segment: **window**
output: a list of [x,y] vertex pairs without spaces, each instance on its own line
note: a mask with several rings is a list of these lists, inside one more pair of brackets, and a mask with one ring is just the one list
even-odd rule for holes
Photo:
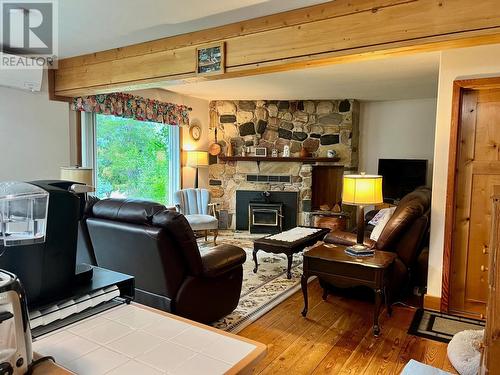
[[90,144],[84,143],[83,148],[89,154],[93,153],[93,162],[89,161],[90,165],[94,165],[96,189],[96,196],[100,198],[114,197],[121,198],[141,198],[167,204],[172,201],[172,193],[179,189],[180,164],[179,131],[178,127],[101,114],[88,114],[89,120],[85,122],[87,133],[83,138],[95,140]]

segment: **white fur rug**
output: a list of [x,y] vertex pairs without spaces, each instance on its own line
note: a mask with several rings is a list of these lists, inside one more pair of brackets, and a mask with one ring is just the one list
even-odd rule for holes
[[474,375],[478,374],[480,363],[481,353],[480,349],[483,341],[484,334],[484,330],[464,330],[454,335],[451,341],[449,342],[447,350],[448,357],[451,363],[460,375]]

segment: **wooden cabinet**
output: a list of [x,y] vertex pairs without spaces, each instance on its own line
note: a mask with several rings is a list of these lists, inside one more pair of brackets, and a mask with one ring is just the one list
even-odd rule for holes
[[500,374],[500,280],[500,271],[497,266],[500,261],[500,186],[494,186],[493,204],[492,213],[491,239],[489,253],[489,261],[488,265],[489,271],[489,277],[488,282],[489,286],[486,318],[486,322],[483,358],[482,374],[487,374],[496,375]]

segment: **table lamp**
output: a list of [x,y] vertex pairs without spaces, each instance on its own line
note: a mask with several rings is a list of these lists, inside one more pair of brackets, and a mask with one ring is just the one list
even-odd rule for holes
[[61,167],[60,172],[60,176],[61,180],[76,182],[86,186],[73,185],[79,191],[74,191],[77,193],[84,193],[96,191],[93,182],[93,168],[88,168],[76,166],[71,167]]
[[353,248],[358,251],[366,250],[366,246],[364,246],[364,206],[369,205],[379,204],[383,203],[382,188],[382,176],[376,175],[367,175],[363,173],[357,175],[344,175],[343,182],[342,203],[350,205],[356,205],[358,208],[357,217],[358,215],[357,230],[357,243]]
[[186,151],[187,154],[186,165],[187,166],[196,168],[195,182],[194,187],[198,189],[199,173],[199,167],[208,166],[208,153],[205,151]]

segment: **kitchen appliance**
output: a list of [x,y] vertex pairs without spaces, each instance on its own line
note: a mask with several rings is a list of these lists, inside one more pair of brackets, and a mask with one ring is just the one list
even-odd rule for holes
[[32,359],[31,334],[26,301],[24,291],[21,284],[15,275],[4,271],[0,270],[0,375],[8,375],[25,374]]
[[[37,244],[45,242],[49,194],[41,188],[31,184],[16,182],[0,183],[0,245],[0,256],[8,249],[15,246],[24,246]],[[24,290],[18,278],[14,274],[0,269],[0,375],[21,375],[26,373],[32,361],[31,333],[26,299]]]

